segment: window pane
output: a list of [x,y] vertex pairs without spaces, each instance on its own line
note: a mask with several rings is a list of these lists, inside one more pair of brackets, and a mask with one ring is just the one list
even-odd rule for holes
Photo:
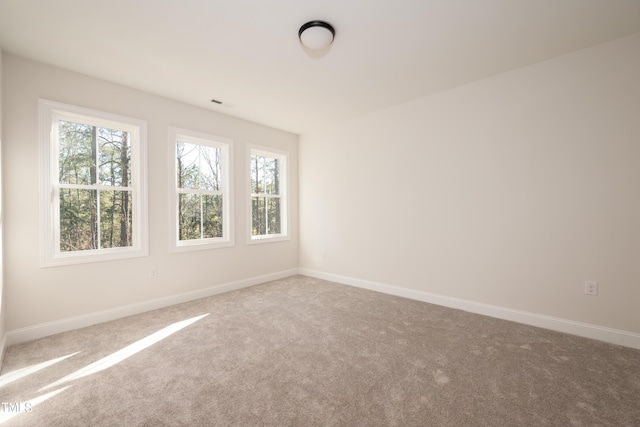
[[99,174],[100,184],[105,185],[120,186],[127,187],[131,185],[131,163],[130,134],[125,131],[101,128],[98,128],[99,152]]
[[186,240],[201,239],[201,233],[200,228],[201,224],[201,218],[200,197],[196,194],[179,194],[179,240]]
[[202,195],[202,208],[203,212],[202,219],[203,238],[216,238],[223,237],[222,226],[223,217],[222,212],[222,205],[223,201],[221,195]]
[[126,247],[132,246],[132,191],[100,191],[100,248]]
[[279,166],[279,158],[268,157],[257,155],[251,155],[251,190],[252,194],[259,194],[263,193],[272,194],[279,194],[280,190],[280,186],[279,177],[280,173]]
[[265,192],[268,194],[279,194],[279,162],[277,158],[265,158]]
[[256,236],[259,235],[266,235],[266,198],[262,197],[252,197],[252,235]]
[[200,188],[208,190],[221,190],[221,150],[217,148],[204,146],[199,146],[200,162]]
[[42,267],[46,267],[144,256],[148,255],[146,185],[146,122],[141,120],[46,100],[38,99],[41,165],[40,184],[42,190],[40,199],[42,224],[40,252]]
[[271,197],[267,199],[268,219],[268,234],[279,234],[281,231],[280,201],[281,198]]
[[60,120],[58,123],[58,178],[60,183],[71,184],[80,184],[84,185],[95,184],[96,180],[96,166],[95,162],[97,149],[96,142],[96,128],[89,125]]
[[263,192],[263,183],[264,179],[262,175],[263,170],[262,163],[263,157],[255,155],[251,155],[251,194],[258,194]]
[[221,177],[221,150],[217,148],[177,141],[176,146],[177,183],[178,188],[193,189],[221,190],[222,186]]
[[97,222],[97,192],[93,190],[69,189],[60,189],[60,251],[78,251],[96,249],[98,248]]
[[197,151],[198,146],[180,141],[177,141],[176,146],[176,156],[177,161],[176,165],[177,169],[177,184],[178,188],[193,189],[199,188],[198,184],[199,174],[197,162],[198,158]]

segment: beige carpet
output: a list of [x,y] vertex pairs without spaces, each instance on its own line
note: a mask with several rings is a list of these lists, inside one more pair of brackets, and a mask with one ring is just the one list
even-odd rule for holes
[[305,277],[296,276],[10,347],[7,352],[0,381],[1,426],[331,426],[547,426],[640,426],[640,351]]

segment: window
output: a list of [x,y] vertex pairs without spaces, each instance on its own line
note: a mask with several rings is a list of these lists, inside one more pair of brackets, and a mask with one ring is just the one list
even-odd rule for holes
[[233,246],[232,226],[232,206],[230,172],[231,140],[219,137],[176,128],[170,128],[171,163],[173,219],[172,234],[172,250],[177,251],[194,250]]
[[288,211],[287,194],[287,153],[255,146],[249,148],[250,194],[250,242],[255,243],[288,239],[288,230],[287,215]]
[[41,147],[42,172],[41,187],[41,228],[43,235],[41,256],[42,266],[49,266],[117,259],[148,255],[146,220],[146,122],[138,120],[40,99]]

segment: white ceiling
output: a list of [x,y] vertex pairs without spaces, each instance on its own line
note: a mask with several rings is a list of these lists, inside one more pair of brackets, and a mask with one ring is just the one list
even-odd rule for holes
[[[0,47],[7,52],[296,133],[305,133],[332,122],[360,115],[640,31],[640,0],[315,0],[57,0],[0,0]],[[336,40],[327,54],[319,58],[310,57],[300,46],[296,33],[302,24],[314,19],[326,20],[336,28]],[[212,97],[226,102],[221,106],[210,103]]]

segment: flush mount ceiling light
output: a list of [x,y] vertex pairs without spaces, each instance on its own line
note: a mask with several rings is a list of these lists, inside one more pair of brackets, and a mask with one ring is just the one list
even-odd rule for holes
[[335,34],[334,28],[328,23],[323,21],[315,20],[306,23],[299,28],[299,39],[304,46],[312,50],[320,50],[328,47],[333,42]]

